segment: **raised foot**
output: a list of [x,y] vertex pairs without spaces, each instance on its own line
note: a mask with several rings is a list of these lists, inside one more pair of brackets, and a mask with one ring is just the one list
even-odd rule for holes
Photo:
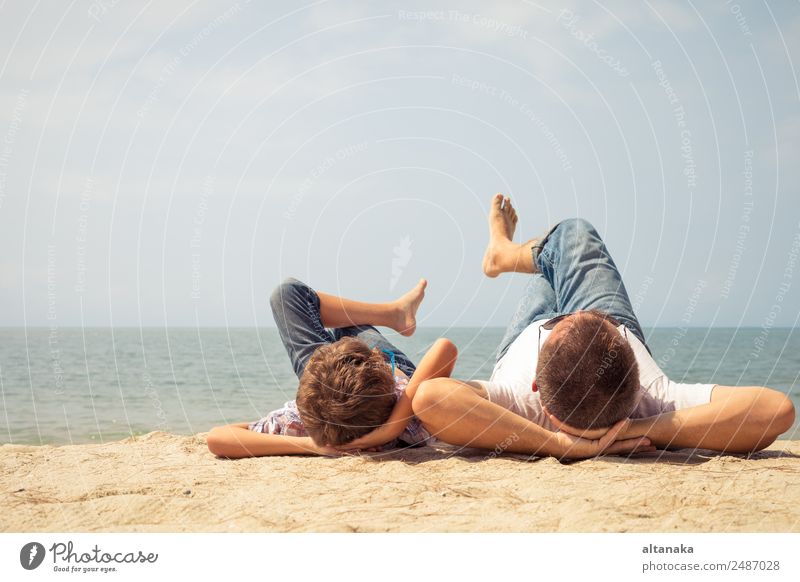
[[490,238],[483,258],[482,267],[485,274],[489,277],[493,278],[509,269],[509,261],[516,261],[516,254],[517,246],[512,241],[518,220],[517,214],[511,203],[510,199],[499,193],[492,198],[488,219]]
[[485,252],[482,263],[482,268],[485,275],[491,278],[495,278],[501,274],[507,272],[513,272],[515,269],[515,259],[519,246],[511,242],[502,243],[490,243]]
[[416,329],[416,313],[424,297],[427,284],[426,279],[421,279],[417,285],[412,290],[405,294],[397,300],[397,311],[396,324],[392,327],[403,336],[412,336]]

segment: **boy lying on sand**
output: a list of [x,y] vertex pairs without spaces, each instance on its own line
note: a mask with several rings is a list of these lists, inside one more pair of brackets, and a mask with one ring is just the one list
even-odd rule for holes
[[298,280],[288,279],[272,293],[271,306],[282,339],[300,381],[296,401],[291,401],[259,421],[213,428],[207,438],[208,447],[215,455],[232,458],[272,455],[301,454],[339,454],[336,446],[347,444],[370,432],[377,445],[421,445],[430,441],[430,435],[413,415],[411,402],[418,386],[424,380],[451,375],[457,356],[457,349],[449,340],[443,338],[436,341],[416,368],[402,351],[392,345],[373,325],[384,325],[409,337],[415,331],[417,310],[423,298],[427,282],[423,280],[412,290],[394,302],[381,304],[363,303],[317,292]]

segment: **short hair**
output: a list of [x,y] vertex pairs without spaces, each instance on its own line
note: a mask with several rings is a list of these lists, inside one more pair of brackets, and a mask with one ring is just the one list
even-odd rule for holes
[[546,340],[541,348],[537,366],[536,379],[541,401],[558,420],[579,429],[605,428],[628,416],[635,406],[639,387],[639,374],[637,361],[630,345],[614,326],[599,312],[578,312],[558,325],[569,327],[554,338]]
[[317,444],[331,446],[342,445],[368,433],[384,423],[388,418],[396,402],[392,372],[379,351],[370,349],[363,341],[352,337],[344,337],[336,342],[319,347],[310,358],[301,376],[296,402],[299,413],[307,433]]

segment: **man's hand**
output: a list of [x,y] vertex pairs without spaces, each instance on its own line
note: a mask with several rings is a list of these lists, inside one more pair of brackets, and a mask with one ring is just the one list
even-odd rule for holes
[[[556,430],[578,437],[591,440],[598,440],[608,433],[611,427],[591,429],[579,429],[561,421],[551,413],[547,407],[543,405],[542,408],[549,420]],[[625,419],[628,421],[618,434],[616,438],[621,439],[632,438],[638,436],[647,436],[644,434],[628,434],[631,424],[630,419]]]
[[627,454],[635,452],[650,452],[656,450],[648,438],[644,437],[625,438],[621,440],[616,440],[629,425],[629,419],[624,419],[613,425],[600,439],[589,439],[576,436],[563,431],[555,433],[559,449],[563,453],[558,456],[564,459],[577,459],[588,458],[606,454]]
[[619,439],[645,436],[661,448],[698,448],[737,453],[747,453],[760,450],[768,446],[784,432],[790,429],[795,419],[794,405],[788,397],[781,392],[764,387],[735,387],[716,385],[713,389],[709,403],[659,414],[651,417],[634,419],[619,435]]

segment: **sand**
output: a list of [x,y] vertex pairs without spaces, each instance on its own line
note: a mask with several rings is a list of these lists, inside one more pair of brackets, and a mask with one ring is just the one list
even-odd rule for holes
[[155,432],[115,443],[59,446],[0,446],[2,532],[43,531],[156,531],[163,532],[236,531],[437,532],[441,531],[584,532],[608,531],[617,532],[800,532],[800,441],[779,441],[765,451],[749,456],[683,451],[649,453],[633,458],[609,457],[565,464],[551,458],[529,460],[518,456],[493,456],[481,451],[440,446],[369,456],[336,458],[278,457],[231,461],[218,459],[207,451],[203,434],[184,436]]

